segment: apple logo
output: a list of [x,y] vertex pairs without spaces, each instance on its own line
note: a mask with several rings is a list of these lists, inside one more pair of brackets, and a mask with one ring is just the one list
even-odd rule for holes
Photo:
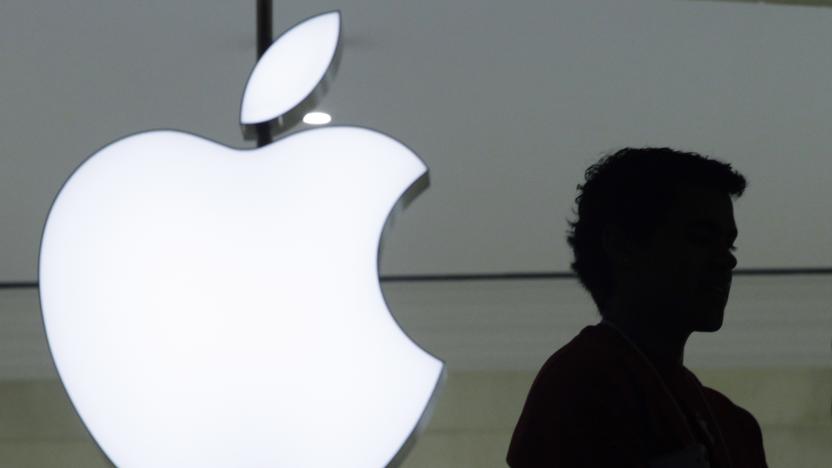
[[[236,150],[195,135],[171,130],[146,131],[120,139],[95,152],[70,175],[53,202],[44,226],[39,261],[40,300],[48,343],[61,381],[84,424],[109,459],[119,467],[377,467],[398,465],[426,422],[445,375],[444,363],[420,348],[402,331],[388,310],[379,283],[378,262],[382,233],[396,212],[428,186],[427,168],[417,155],[393,138],[363,127],[329,126],[293,132],[261,148]],[[322,93],[340,53],[340,15],[336,10],[303,21],[278,38],[255,66],[244,94],[241,119],[245,131],[266,120],[275,128],[290,126]]]

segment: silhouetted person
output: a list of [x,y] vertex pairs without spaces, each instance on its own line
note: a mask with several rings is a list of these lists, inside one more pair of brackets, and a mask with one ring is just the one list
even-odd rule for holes
[[631,468],[666,467],[757,468],[766,467],[761,431],[757,419],[719,392],[704,386],[683,364],[684,347],[691,332],[714,332],[721,328],[736,259],[732,252],[737,233],[731,198],[743,195],[747,180],[727,164],[693,153],[685,153],[666,148],[624,149],[605,157],[586,171],[586,184],[578,186],[578,222],[571,222],[568,240],[576,260],[570,265],[598,307],[603,321],[587,327],[546,361],[534,380],[512,438],[506,461],[513,468]]

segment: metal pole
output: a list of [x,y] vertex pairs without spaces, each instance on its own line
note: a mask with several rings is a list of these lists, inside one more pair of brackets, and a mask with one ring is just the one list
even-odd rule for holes
[[[257,0],[257,59],[259,60],[272,43],[272,23],[273,19],[272,6],[272,0]],[[268,123],[256,124],[257,140],[257,147],[265,146],[271,142],[270,128]]]

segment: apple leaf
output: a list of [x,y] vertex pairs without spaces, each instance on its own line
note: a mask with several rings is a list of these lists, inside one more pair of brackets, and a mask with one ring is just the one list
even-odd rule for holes
[[298,122],[306,112],[311,111],[328,88],[328,84],[334,75],[340,58],[341,16],[339,11],[331,11],[307,19],[294,26],[277,38],[259,59],[249,77],[243,96],[240,120],[247,138],[254,134],[254,125],[269,122],[276,131],[287,128]]

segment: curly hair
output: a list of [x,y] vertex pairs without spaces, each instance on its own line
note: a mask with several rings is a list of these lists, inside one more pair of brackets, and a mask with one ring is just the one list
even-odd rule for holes
[[733,169],[731,165],[696,153],[679,151],[669,148],[646,148],[624,148],[603,157],[585,171],[585,184],[576,186],[580,192],[576,199],[578,221],[568,221],[567,242],[573,251],[574,260],[569,266],[577,275],[580,283],[590,294],[602,317],[612,295],[614,281],[613,266],[602,245],[603,230],[609,225],[617,226],[640,246],[647,246],[659,225],[665,221],[676,201],[678,185],[685,184],[716,189],[737,198],[742,195],[747,185],[745,177]]

